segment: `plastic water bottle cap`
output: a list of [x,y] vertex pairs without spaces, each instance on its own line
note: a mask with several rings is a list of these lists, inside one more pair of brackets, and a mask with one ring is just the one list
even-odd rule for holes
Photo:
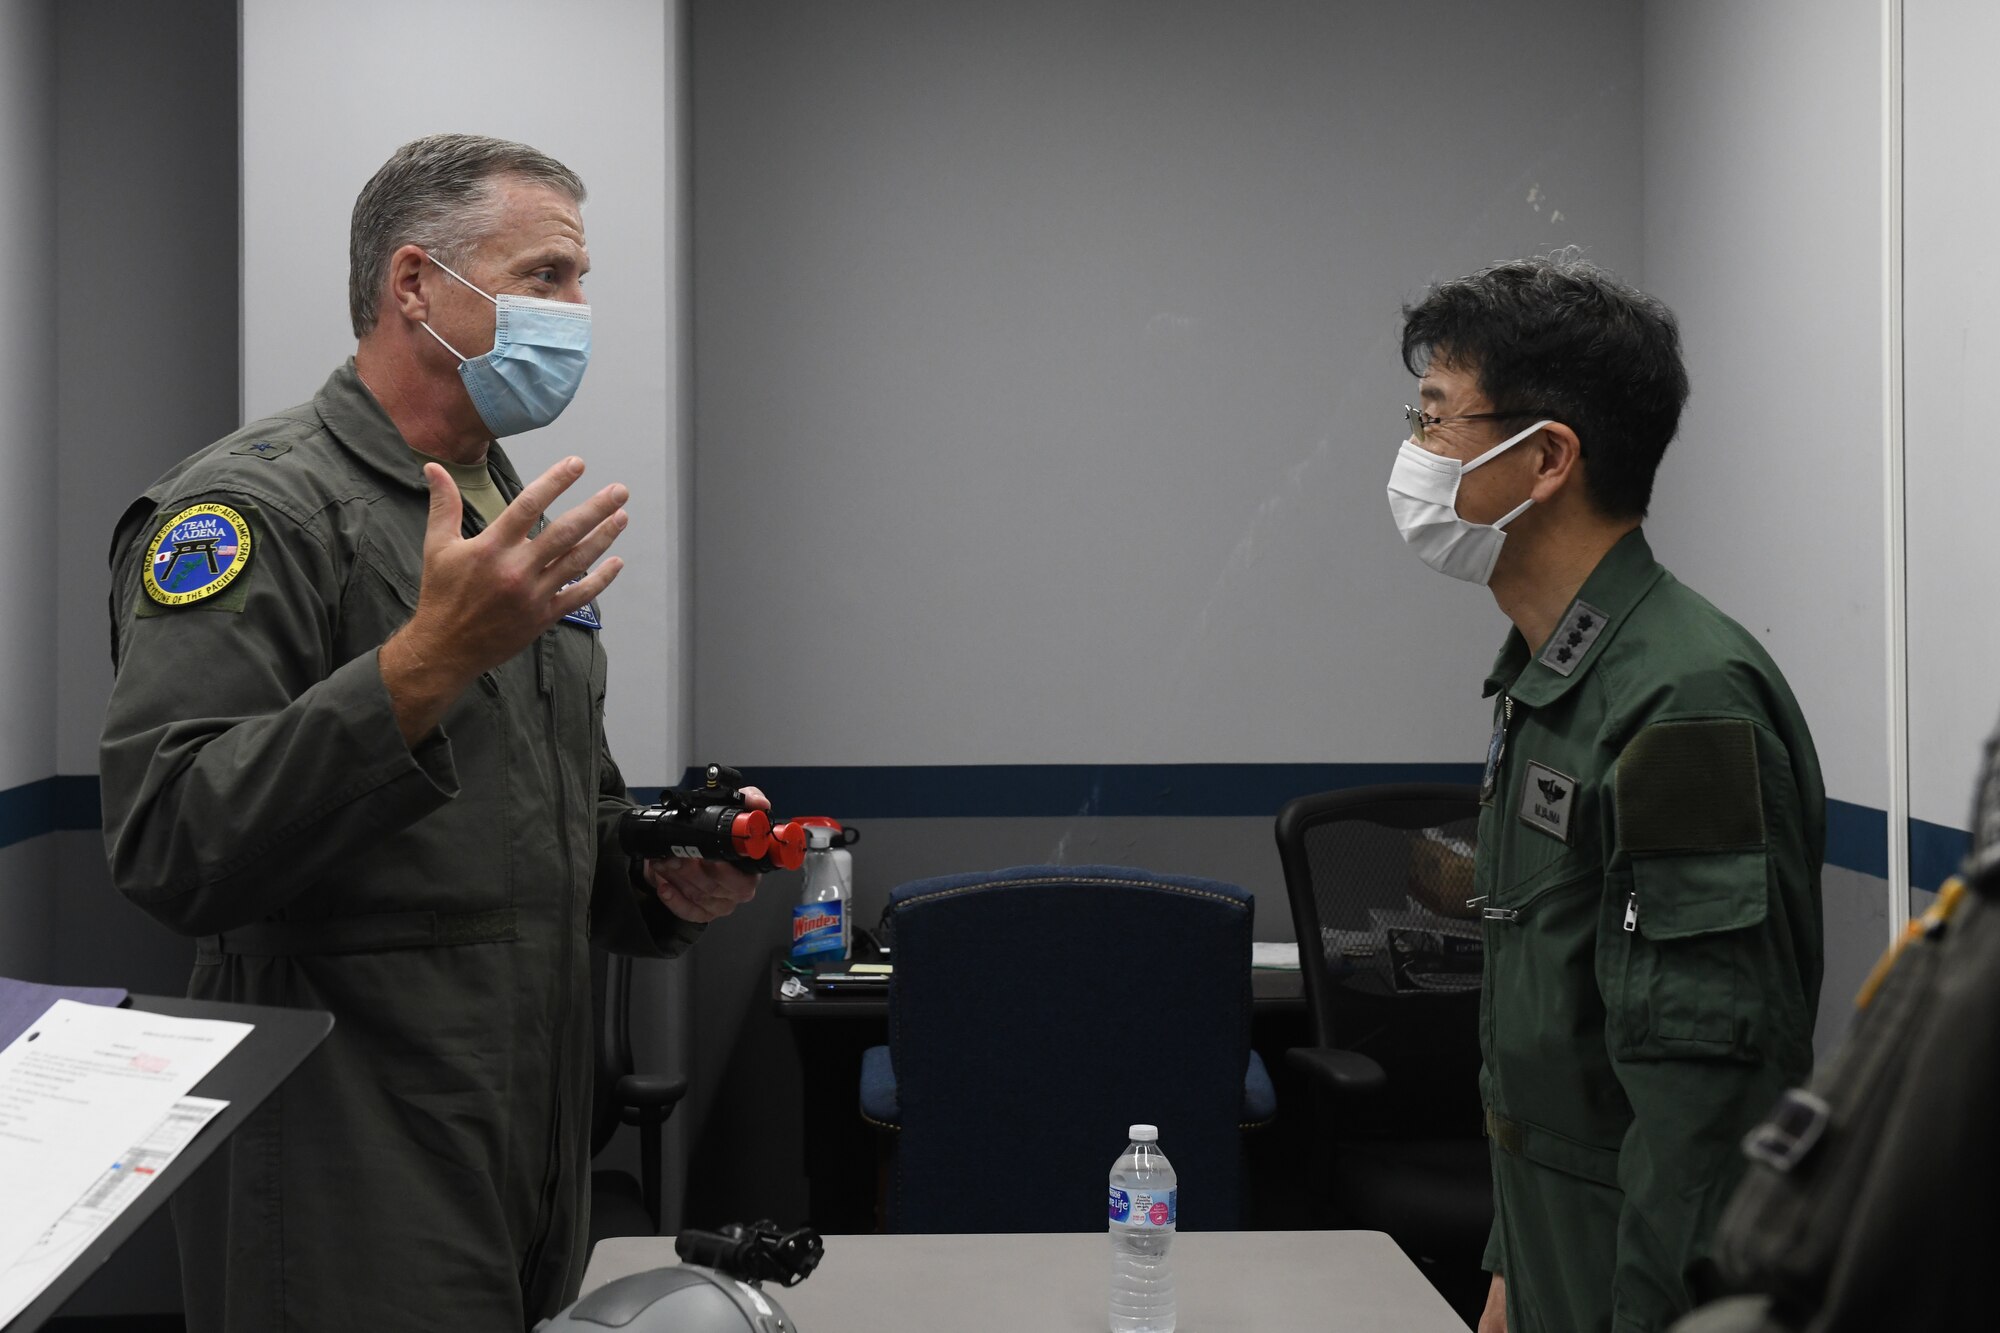
[[1130,1140],[1134,1142],[1156,1142],[1159,1136],[1157,1126],[1149,1124],[1135,1124],[1130,1126],[1129,1133]]

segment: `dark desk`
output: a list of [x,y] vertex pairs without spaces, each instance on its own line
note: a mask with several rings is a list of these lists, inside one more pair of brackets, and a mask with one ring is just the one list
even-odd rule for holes
[[[772,955],[767,988],[775,1014],[787,1021],[800,1058],[804,1088],[804,1158],[808,1189],[808,1223],[828,1235],[865,1233],[877,1230],[877,1133],[860,1118],[858,1103],[861,1052],[888,1042],[887,994],[815,994],[796,999],[784,998],[779,989],[785,976],[782,951]],[[1310,1025],[1300,972],[1253,969],[1252,1043],[1278,1086],[1280,1123],[1251,1137],[1248,1168],[1251,1192],[1247,1226],[1262,1228],[1308,1226],[1296,1182],[1284,1163],[1288,1150],[1304,1151],[1293,1131],[1304,1129],[1300,1117],[1287,1117],[1283,1109],[1297,1101],[1282,1053],[1289,1047],[1311,1045]],[[843,971],[845,963],[819,969]]]
[[333,1026],[333,1017],[325,1012],[212,1002],[174,997],[133,995],[131,1008],[183,1018],[219,1019],[253,1024],[252,1031],[191,1090],[191,1095],[230,1102],[42,1294],[6,1325],[6,1333],[30,1333],[56,1313],[139,1227],[192,1175],[322,1041]]
[[[783,1019],[816,1021],[825,1019],[870,1020],[886,1024],[888,1009],[886,993],[811,994],[796,999],[784,997],[780,988],[789,973],[781,966],[782,952],[774,955],[770,968],[769,993],[775,1012]],[[1302,975],[1298,970],[1252,969],[1253,1018],[1291,1014],[1306,1014]],[[815,971],[844,971],[850,963],[823,965]]]

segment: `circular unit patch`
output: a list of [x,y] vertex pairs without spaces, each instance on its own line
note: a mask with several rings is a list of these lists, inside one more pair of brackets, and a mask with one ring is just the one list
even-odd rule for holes
[[160,530],[150,547],[142,581],[149,598],[162,605],[177,606],[194,603],[223,591],[247,568],[252,547],[252,533],[246,520],[231,507],[212,503],[193,506],[179,513]]

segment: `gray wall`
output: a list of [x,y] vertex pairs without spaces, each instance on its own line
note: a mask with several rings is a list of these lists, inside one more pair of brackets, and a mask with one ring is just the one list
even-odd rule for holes
[[[50,259],[56,244],[53,198],[56,186],[53,18],[39,0],[0,0],[0,181],[0,249],[15,257],[15,318],[0,323],[0,463],[9,484],[0,492],[0,567],[16,572],[7,600],[14,627],[0,651],[0,790],[38,781],[54,773],[56,731],[49,693],[56,658],[49,628],[58,617],[57,572],[69,561],[82,559],[89,545],[60,530],[55,504],[57,415],[54,384],[55,355],[47,326],[58,292]],[[44,838],[0,851],[0,975],[48,975],[57,925],[50,887],[54,859]]]
[[[1573,0],[1494,6],[1439,0],[1399,5],[1030,0],[1005,6],[698,2],[693,5],[697,756],[753,766],[1477,761],[1488,729],[1478,685],[1506,627],[1486,592],[1437,579],[1402,548],[1382,493],[1412,387],[1395,353],[1399,305],[1432,278],[1566,243],[1641,277],[1640,7]],[[773,876],[758,903],[694,955],[704,1073],[689,1112],[700,1144],[691,1206],[713,1216],[798,1211],[796,1063],[765,998],[764,966],[784,932],[793,883]],[[1097,858],[1208,872],[1259,891],[1258,937],[1291,936],[1268,819],[993,820],[970,808],[962,819],[870,820],[856,853],[860,915],[871,920],[894,882],[967,866]],[[1436,33],[1464,52],[1445,78],[1416,78]],[[1589,70],[1557,96],[1528,95],[1529,70]]]
[[[1663,463],[1648,531],[1663,562],[1759,636],[1786,673],[1813,730],[1830,797],[1880,811],[1888,799],[1882,363],[1880,99],[1880,10],[1874,0],[1776,0],[1749,6],[1726,0],[1653,0],[1645,6],[1645,254],[1648,285],[1680,316],[1693,391],[1680,436]],[[1828,964],[1818,1037],[1823,1050],[1845,1029],[1851,997],[1888,937],[1887,882],[1848,870],[1826,878]]]
[[1994,96],[1991,65],[1980,58],[2000,43],[2000,7],[1974,0],[1905,0],[1905,270],[1910,766],[1912,816],[1930,823],[1964,827],[1983,740],[2000,712],[2000,684],[1992,667],[2000,658],[2000,623],[1990,614],[2000,547],[1993,516],[2000,511],[2000,477],[1991,443],[1993,368],[2000,363],[2000,332],[1992,314],[2000,303],[2000,266],[1995,263],[1993,218],[2000,213],[2000,167],[1992,148],[2000,139],[2000,99]]
[[[59,511],[77,553],[61,567],[57,585],[63,611],[54,621],[58,666],[52,678],[59,774],[95,774],[98,735],[111,680],[105,595],[109,535],[126,505],[174,462],[237,425],[236,7],[228,0],[164,7],[139,0],[69,0],[58,6],[57,106],[58,110],[57,272],[64,299],[53,312],[57,360]],[[88,830],[56,833],[62,974],[66,980],[172,994],[184,989],[193,951],[111,891],[99,835]]]
[[[1431,277],[1569,241],[1628,274],[1641,266],[1638,7],[1569,0],[1505,6],[1031,0],[973,7],[876,0],[694,5],[698,750],[748,764],[1114,763],[1477,759],[1487,726],[1476,685],[1504,626],[1484,592],[1442,584],[1401,548],[1382,495],[1411,386],[1394,353],[1398,304]],[[1554,66],[1592,71],[1576,95],[1523,96],[1522,70]],[[1434,33],[1477,57],[1417,85],[1411,74]],[[773,632],[782,606],[797,607],[796,628]]]

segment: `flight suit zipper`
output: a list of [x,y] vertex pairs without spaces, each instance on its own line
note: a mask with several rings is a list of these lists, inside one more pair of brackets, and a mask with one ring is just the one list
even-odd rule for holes
[[560,1045],[567,1034],[570,1016],[572,942],[570,938],[574,857],[569,825],[568,777],[562,761],[562,733],[553,662],[556,630],[545,631],[532,648],[555,778],[556,819],[561,860],[565,873],[555,934],[559,950],[557,973],[557,1016],[554,1030],[558,1035],[558,1050],[552,1064],[553,1101],[550,1132],[545,1145],[546,1158],[542,1196],[536,1228],[522,1266],[521,1279],[524,1297],[532,1293],[555,1222],[556,1190],[564,1165],[565,1133],[564,1101],[567,1083]]
[[[1480,794],[1481,804],[1491,804],[1498,793],[1500,769],[1503,761],[1513,713],[1513,701],[1511,693],[1505,693],[1502,698],[1501,719],[1490,741],[1485,773]],[[1510,923],[1518,919],[1519,913],[1513,909],[1484,906],[1481,910],[1483,920]],[[1475,906],[1485,901],[1487,894],[1467,901],[1467,906]]]

